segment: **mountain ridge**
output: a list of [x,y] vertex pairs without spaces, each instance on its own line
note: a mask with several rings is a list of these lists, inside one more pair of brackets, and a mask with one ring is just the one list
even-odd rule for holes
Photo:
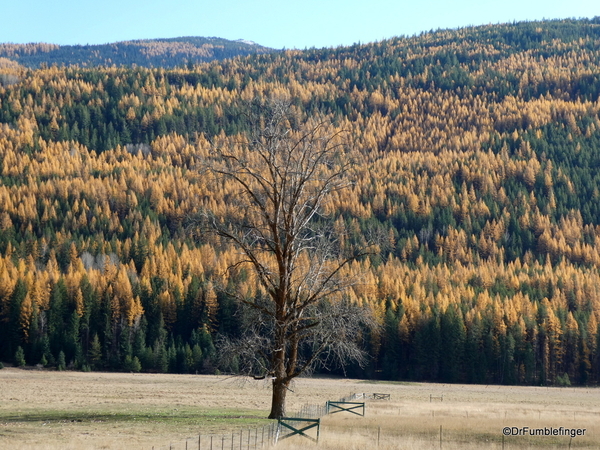
[[232,40],[215,37],[184,36],[174,38],[140,39],[101,44],[92,44],[62,45],[47,43],[36,43],[20,44],[4,43],[0,44],[0,57],[15,61],[28,68],[39,68],[42,64],[50,65],[55,64],[62,66],[79,65],[83,67],[98,66],[131,66],[171,68],[185,64],[196,64],[240,56],[278,51],[260,45],[252,41],[242,39]]

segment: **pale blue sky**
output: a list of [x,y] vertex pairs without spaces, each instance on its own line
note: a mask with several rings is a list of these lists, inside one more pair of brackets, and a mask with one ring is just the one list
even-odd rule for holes
[[191,36],[214,36],[229,39],[247,39],[269,47],[284,48],[332,47],[360,42],[365,43],[401,35],[408,35],[439,28],[454,28],[466,26],[527,20],[600,16],[600,0],[399,0],[209,0],[0,0],[0,42],[24,43],[31,42],[47,42],[59,44],[99,44],[126,40]]

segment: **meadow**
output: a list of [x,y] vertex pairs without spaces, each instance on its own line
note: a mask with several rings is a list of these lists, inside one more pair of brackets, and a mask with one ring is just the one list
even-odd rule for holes
[[[200,435],[219,434],[266,425],[270,402],[270,387],[268,382],[225,376],[112,373],[55,372],[6,368],[0,371],[0,448],[21,449],[172,449],[184,449],[185,439]],[[323,404],[328,400],[335,400],[352,393],[390,393],[391,400],[367,400],[365,417],[344,413],[323,417],[318,448],[327,450],[379,449],[491,449],[600,448],[600,389],[435,384],[431,383],[390,383],[328,378],[303,378],[297,380],[288,396],[288,412],[299,411],[303,405]],[[503,441],[502,430],[507,427],[586,429],[584,436],[506,436]],[[294,438],[280,442],[276,448],[283,450],[317,448],[305,438]]]

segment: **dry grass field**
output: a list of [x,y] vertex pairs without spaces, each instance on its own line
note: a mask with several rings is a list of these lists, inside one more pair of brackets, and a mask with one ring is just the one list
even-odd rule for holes
[[[230,432],[234,430],[265,425],[270,402],[270,390],[268,383],[221,376],[61,372],[52,372],[6,368],[0,371],[0,449],[168,449],[172,442],[172,450],[185,449],[184,439],[202,434]],[[340,379],[306,378],[297,381],[289,395],[288,411],[295,411],[305,404],[322,404],[329,400],[336,400],[351,393],[390,393],[392,400],[367,400],[365,417],[342,413],[327,416],[322,421],[319,450],[347,450],[376,448],[378,443],[380,449],[502,449],[502,427],[557,428],[585,428],[585,435],[573,438],[566,436],[509,436],[504,439],[505,449],[600,448],[600,388],[558,388],[428,384],[424,383],[380,383]],[[318,448],[303,437],[280,441],[277,448],[282,450]]]

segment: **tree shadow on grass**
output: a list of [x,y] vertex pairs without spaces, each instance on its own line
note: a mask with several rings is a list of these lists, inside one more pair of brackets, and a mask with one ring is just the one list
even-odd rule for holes
[[105,412],[99,413],[87,411],[48,411],[17,413],[0,415],[0,421],[6,424],[15,423],[30,423],[34,422],[53,423],[74,423],[83,422],[88,423],[117,422],[142,421],[163,422],[192,422],[209,421],[213,423],[222,421],[233,422],[245,425],[249,422],[256,423],[265,420],[265,417],[254,414],[240,413],[229,411],[183,411],[174,408],[173,410],[161,411],[150,413],[116,412]]

